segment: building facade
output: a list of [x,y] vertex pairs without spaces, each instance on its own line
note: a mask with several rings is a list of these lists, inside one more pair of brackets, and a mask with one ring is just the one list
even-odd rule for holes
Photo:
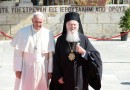
[[[5,40],[12,39],[6,36],[7,35],[13,38],[18,30],[23,27],[28,25],[31,24],[32,13],[36,11],[37,10],[41,11],[44,15],[45,17],[45,21],[44,26],[52,31],[54,34],[55,35],[59,34],[62,30],[64,18],[65,13],[71,11],[78,12],[80,15],[83,26],[84,31],[86,36],[88,36],[96,38],[110,38],[119,34],[120,34],[121,29],[118,24],[121,16],[124,15],[124,11],[129,7],[129,3],[124,4],[113,4],[111,3],[107,4],[108,2],[107,0],[104,5],[100,5],[95,3],[95,6],[94,4],[90,6],[86,5],[54,5],[44,6],[39,5],[35,6],[30,4],[30,6],[16,6],[16,2],[9,5],[11,5],[12,6],[8,6],[8,4],[1,6],[0,4],[0,31],[4,33],[5,34],[0,33],[0,40]],[[114,1],[112,0],[112,2],[122,1],[125,2],[122,0],[116,0]],[[8,2],[7,0],[6,4]],[[100,1],[102,0],[98,0]]]

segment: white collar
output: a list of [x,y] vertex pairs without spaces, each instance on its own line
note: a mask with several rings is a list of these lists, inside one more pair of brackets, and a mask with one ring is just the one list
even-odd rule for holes
[[32,30],[36,32],[38,32],[42,29],[38,30],[34,29],[33,24],[32,26]]

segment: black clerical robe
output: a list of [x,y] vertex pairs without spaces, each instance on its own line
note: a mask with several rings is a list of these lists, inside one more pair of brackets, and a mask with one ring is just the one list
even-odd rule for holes
[[[71,43],[66,41],[66,36],[64,35],[60,36],[57,40],[55,50],[54,58],[53,63],[54,65],[51,83],[50,84],[50,90],[88,90],[88,85],[92,86],[95,90],[100,90],[101,84],[102,67],[102,63],[99,52],[95,49],[86,36],[82,34],[79,34],[80,40],[78,43],[80,43],[80,46],[84,48],[86,51],[85,57],[76,52],[75,49],[76,41],[75,43]],[[74,52],[76,56],[74,61],[69,60],[68,56],[70,52],[70,48],[71,50],[74,46]],[[58,83],[58,79],[60,78],[63,77],[64,84],[62,84]],[[71,46],[71,48],[69,47]],[[69,45],[70,43],[70,46]]]

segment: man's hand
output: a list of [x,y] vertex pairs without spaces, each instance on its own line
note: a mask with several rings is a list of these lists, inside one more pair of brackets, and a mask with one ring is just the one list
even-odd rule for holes
[[76,45],[76,51],[80,54],[82,55],[86,53],[86,49],[85,51],[80,45]]
[[64,83],[63,78],[62,76],[59,80],[58,78],[58,82],[61,84],[63,84]]
[[21,77],[22,71],[15,71],[15,74],[17,78],[21,79]]

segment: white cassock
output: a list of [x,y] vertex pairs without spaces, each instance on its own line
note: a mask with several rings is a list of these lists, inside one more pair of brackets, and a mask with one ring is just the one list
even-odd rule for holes
[[[48,78],[47,74],[52,72],[52,58],[52,52],[54,52],[54,38],[52,33],[47,29],[43,27],[38,31],[35,31],[32,26],[33,25],[30,25],[18,31],[15,37],[11,42],[11,44],[14,48],[14,71],[22,71],[22,73],[21,80],[20,79],[16,78],[16,80],[14,90],[48,90]],[[21,81],[21,85],[20,86],[20,81]]]

